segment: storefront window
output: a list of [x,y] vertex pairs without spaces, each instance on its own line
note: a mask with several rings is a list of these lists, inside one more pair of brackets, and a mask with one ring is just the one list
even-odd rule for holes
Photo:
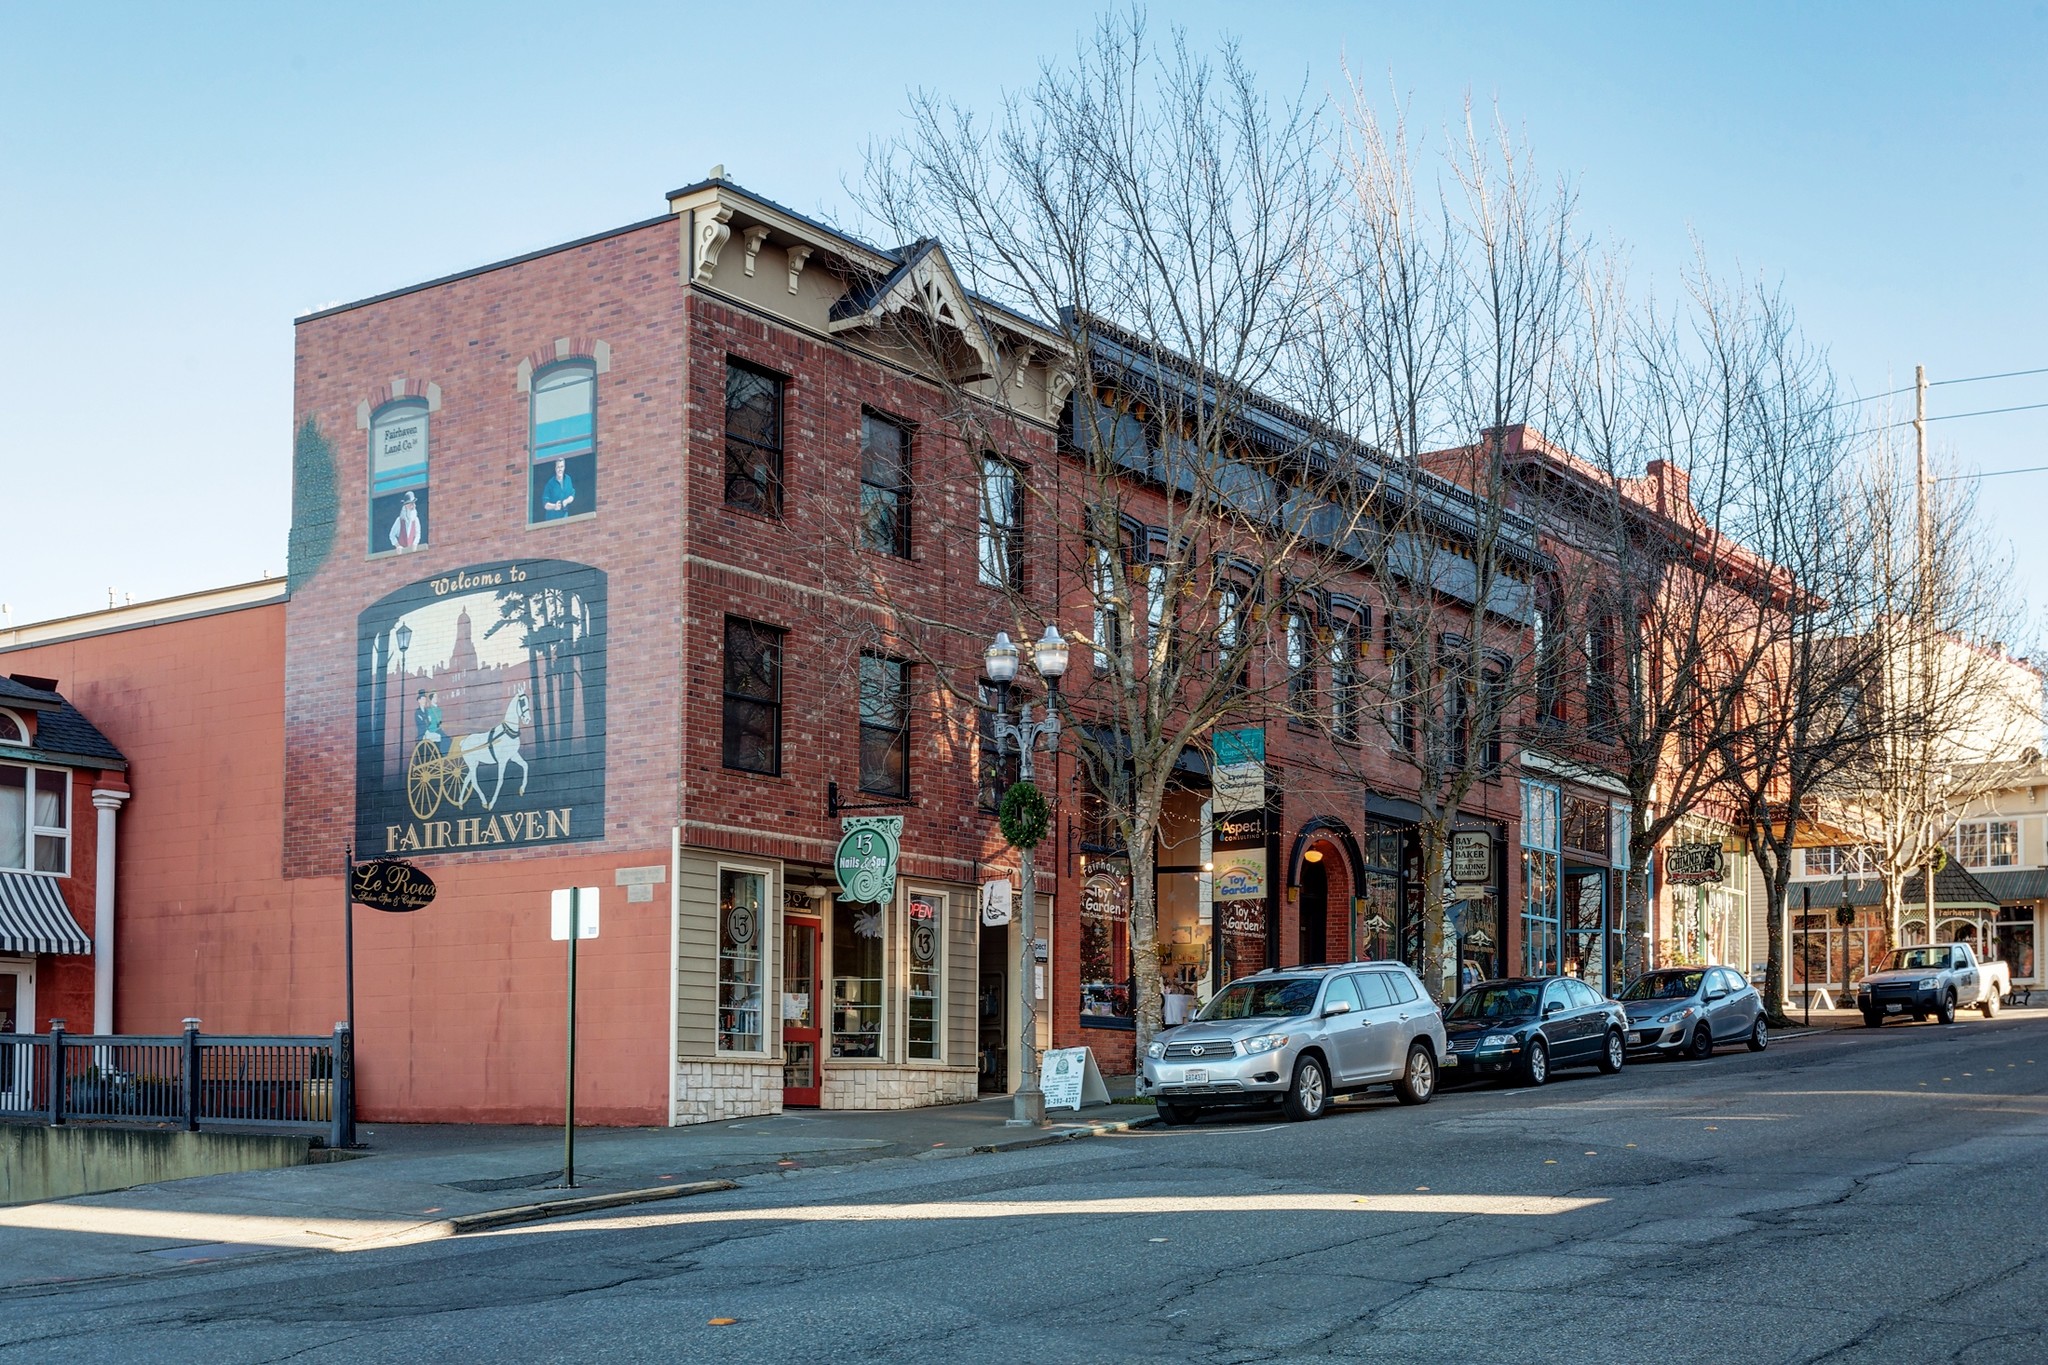
[[1083,1022],[1126,1024],[1133,1016],[1130,987],[1131,942],[1127,877],[1119,870],[1101,869],[1092,871],[1084,881],[1081,899],[1079,946],[1080,984],[1080,1012]]
[[1523,972],[1529,976],[1557,973],[1561,962],[1560,925],[1561,915],[1559,790],[1551,785],[1525,781],[1521,785],[1521,839],[1523,847],[1522,888]]
[[884,906],[835,900],[831,914],[832,1026],[831,1056],[835,1058],[881,1058],[886,910]]
[[722,1052],[761,1052],[764,1047],[762,1003],[764,903],[767,878],[763,873],[721,868],[718,976],[718,1050]]
[[2035,977],[2035,912],[2032,906],[2003,906],[1998,914],[1996,939],[1999,958],[2007,963],[2011,979],[2032,981]]
[[945,934],[947,897],[936,893],[917,893],[910,896],[908,910],[908,1057],[913,1060],[940,1061],[943,1055],[943,942]]

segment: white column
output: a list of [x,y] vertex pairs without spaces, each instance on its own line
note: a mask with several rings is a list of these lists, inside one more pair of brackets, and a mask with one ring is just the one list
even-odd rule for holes
[[94,928],[95,975],[94,1034],[105,1035],[114,1033],[114,992],[116,953],[116,823],[119,809],[132,793],[111,789],[95,789],[92,801],[98,812]]

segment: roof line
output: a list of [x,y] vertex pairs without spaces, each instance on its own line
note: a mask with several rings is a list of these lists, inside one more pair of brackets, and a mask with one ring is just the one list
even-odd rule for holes
[[675,213],[667,212],[662,215],[407,286],[301,315],[294,319],[295,326],[414,293],[467,279],[675,220]]

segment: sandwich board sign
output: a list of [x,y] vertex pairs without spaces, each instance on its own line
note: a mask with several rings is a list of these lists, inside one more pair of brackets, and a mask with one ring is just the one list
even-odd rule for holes
[[1087,1046],[1044,1051],[1041,1055],[1039,1083],[1047,1112],[1057,1108],[1081,1109],[1085,1104],[1108,1104],[1110,1099],[1091,1050]]

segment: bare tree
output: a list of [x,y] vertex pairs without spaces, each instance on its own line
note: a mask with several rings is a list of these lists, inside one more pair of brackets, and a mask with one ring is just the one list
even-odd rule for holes
[[[953,365],[958,329],[931,329],[931,308],[902,310],[899,340],[941,390],[953,440],[924,459],[916,500],[956,511],[949,524],[992,617],[1025,642],[1053,623],[1076,640],[1075,661],[1059,700],[1094,814],[1114,836],[1129,875],[1135,1035],[1140,1053],[1163,1024],[1154,871],[1164,808],[1188,754],[1202,752],[1219,726],[1262,723],[1284,705],[1284,677],[1266,665],[1284,609],[1359,571],[1355,537],[1369,532],[1376,467],[1336,424],[1343,401],[1325,330],[1331,315],[1327,236],[1332,166],[1323,116],[1311,103],[1269,101],[1234,48],[1202,58],[1177,34],[1157,45],[1136,16],[1102,22],[1068,66],[1049,65],[990,122],[928,95],[915,98],[909,132],[872,152],[858,197],[881,228],[920,245],[936,239],[982,318],[1034,318],[1035,344],[988,347],[980,365]],[[868,559],[843,596],[873,606],[896,645],[928,660],[956,697],[973,697],[980,653],[918,613],[886,568]]]

